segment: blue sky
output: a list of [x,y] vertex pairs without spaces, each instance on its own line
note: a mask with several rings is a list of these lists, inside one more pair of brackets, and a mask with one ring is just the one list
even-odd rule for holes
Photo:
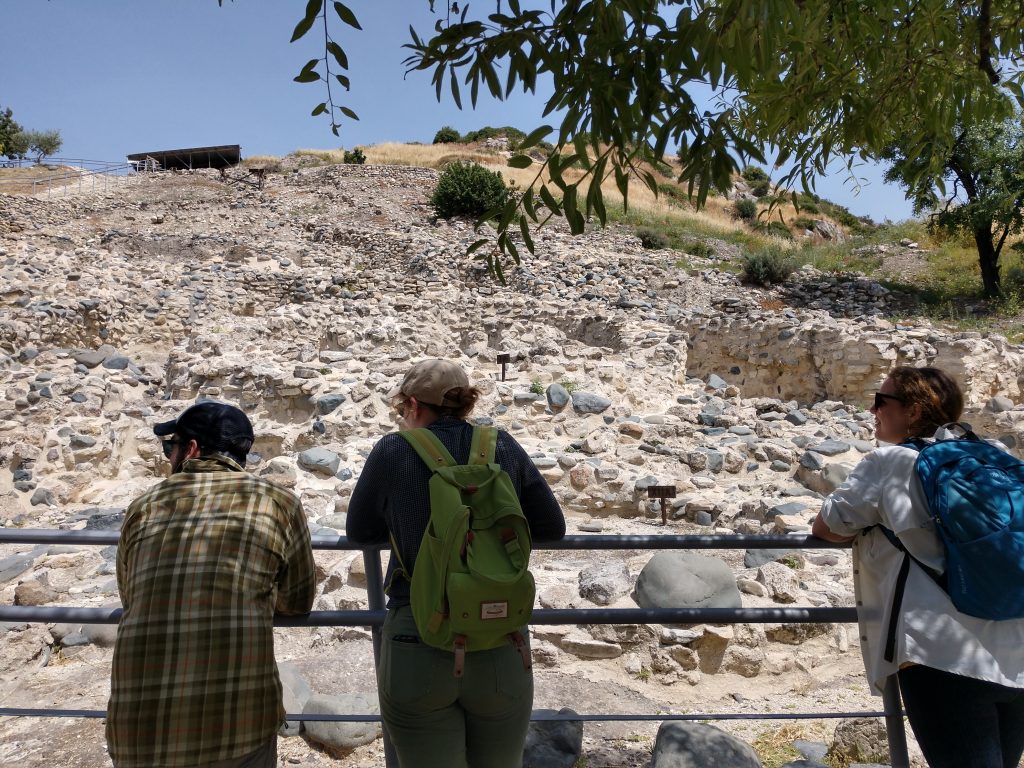
[[[515,95],[504,103],[482,96],[476,110],[458,111],[446,93],[438,104],[427,72],[406,74],[402,62],[410,24],[423,35],[429,33],[438,17],[430,13],[427,0],[349,0],[364,30],[360,32],[335,22],[331,28],[350,58],[352,91],[340,93],[342,102],[357,112],[361,121],[344,121],[340,138],[334,137],[325,118],[312,118],[309,113],[322,98],[322,84],[303,85],[291,81],[306,60],[322,55],[323,38],[316,28],[294,45],[287,41],[306,4],[301,0],[226,0],[222,8],[210,0],[3,0],[4,41],[0,49],[0,106],[12,108],[15,119],[26,129],[59,129],[65,142],[60,156],[115,161],[140,151],[239,143],[244,157],[259,154],[283,155],[297,148],[344,148],[389,141],[430,141],[438,128],[448,124],[463,132],[487,125],[512,125],[527,131],[541,123],[544,96]],[[863,165],[857,173],[867,185],[855,196],[844,168],[817,183],[819,193],[877,221],[908,218],[911,209],[899,188],[881,183],[881,169]]]

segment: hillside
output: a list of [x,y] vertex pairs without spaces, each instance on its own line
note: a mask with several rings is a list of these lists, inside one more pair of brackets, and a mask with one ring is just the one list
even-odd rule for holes
[[[369,148],[367,166],[282,158],[262,188],[210,172],[152,174],[48,200],[0,194],[0,522],[4,527],[118,530],[124,506],[167,471],[150,427],[199,397],[223,398],[243,406],[256,424],[253,471],[292,488],[301,498],[314,534],[343,531],[348,499],[372,443],[396,425],[385,397],[414,359],[434,355],[458,360],[484,394],[474,416],[508,430],[524,445],[563,505],[571,533],[802,533],[824,494],[873,446],[868,400],[894,364],[935,364],[953,371],[965,385],[974,425],[1019,446],[1024,438],[1024,350],[998,335],[949,331],[907,314],[915,298],[862,275],[803,267],[781,286],[755,288],[741,284],[735,269],[744,247],[724,199],[710,213],[678,212],[699,223],[702,254],[644,246],[629,221],[573,239],[558,223],[537,233],[537,254],[499,283],[463,252],[477,236],[465,221],[435,221],[428,202],[438,171],[411,164],[380,165]],[[845,711],[872,709],[852,628],[844,625],[748,625],[677,628],[643,625],[533,628],[538,706],[594,713]],[[0,673],[6,706],[104,708],[108,690],[110,631],[72,626],[0,624]],[[0,605],[116,605],[111,548],[0,545]],[[849,551],[806,551],[763,562],[741,550],[712,553],[730,565],[746,606],[853,605]],[[636,606],[628,592],[651,552],[543,551],[536,556],[540,606],[549,607]],[[278,655],[318,693],[374,692],[369,633],[361,629],[277,629]],[[1,718],[0,764],[53,765],[55,753],[84,768],[106,765],[101,721]],[[588,768],[648,765],[656,723],[586,724],[583,757]],[[366,608],[365,578],[356,552],[319,552],[318,610]],[[382,764],[379,739],[335,757],[299,737],[281,740],[282,764],[358,767]],[[676,485],[667,527],[645,490],[651,484]],[[808,721],[786,734],[830,741],[834,721]],[[750,740],[779,726],[757,721],[724,726]],[[914,249],[888,242],[882,254],[911,261]],[[513,359],[503,381],[496,357],[501,352]]]

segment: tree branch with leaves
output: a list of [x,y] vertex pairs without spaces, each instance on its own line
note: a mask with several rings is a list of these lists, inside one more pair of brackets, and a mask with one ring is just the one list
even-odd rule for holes
[[[536,94],[539,82],[551,91],[543,115],[553,123],[531,132],[511,161],[517,168],[540,164],[537,181],[485,220],[494,229],[492,250],[474,242],[480,256],[496,267],[504,259],[518,260],[517,237],[532,251],[528,231],[543,220],[536,208],[540,202],[578,233],[590,217],[606,221],[602,183],[611,178],[628,206],[628,185],[638,180],[657,194],[657,182],[646,168],[661,161],[669,147],[676,147],[682,163],[679,179],[700,206],[712,187],[724,188],[746,160],[762,162],[772,153],[783,170],[779,183],[808,190],[833,159],[877,159],[895,142],[933,173],[940,173],[958,127],[1005,115],[1013,103],[1024,106],[1024,36],[1021,4],[1015,0],[866,0],[857,3],[805,0],[557,0],[529,5],[512,0],[473,5],[446,3],[430,37],[410,30],[408,70],[429,72],[438,99],[449,98],[461,109],[466,91],[473,107],[482,95],[502,101],[518,90]],[[343,117],[357,119],[354,112],[335,102],[332,79],[348,88],[347,78],[331,70],[331,62],[347,71],[347,58],[328,30],[333,21],[360,28],[350,8],[335,1],[331,15],[322,0],[310,0],[291,38],[302,39],[319,19],[325,30],[325,56],[306,62],[296,81],[328,83],[327,97],[312,113],[329,115],[335,135]],[[525,152],[553,133],[553,149],[537,161]],[[564,171],[571,166],[582,169],[587,181],[567,182]]]

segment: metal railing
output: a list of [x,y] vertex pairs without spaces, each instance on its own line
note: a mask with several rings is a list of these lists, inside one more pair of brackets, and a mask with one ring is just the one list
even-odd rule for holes
[[[856,608],[793,607],[787,608],[621,609],[539,609],[532,612],[531,625],[601,624],[790,623],[856,623]],[[801,535],[664,535],[642,536],[573,535],[556,542],[534,544],[534,549],[560,550],[767,549],[823,549],[848,548],[850,544],[839,544]],[[644,714],[561,714],[534,713],[532,720],[615,721],[640,721],[792,719],[827,719],[857,717],[885,717],[892,768],[910,768],[897,678],[893,675],[887,682],[883,696],[883,710],[866,712]],[[314,550],[363,550],[369,610],[315,611],[303,616],[275,616],[274,627],[362,626],[371,627],[375,663],[380,657],[381,627],[386,616],[383,576],[380,553],[386,546],[365,547],[351,543],[343,536],[313,536]],[[0,621],[27,622],[61,622],[81,624],[117,624],[122,609],[50,607],[0,606]],[[116,545],[120,535],[115,532],[0,528],[0,544],[59,544]],[[49,717],[105,717],[104,710],[73,710],[0,707],[0,716]],[[315,715],[287,714],[287,721],[380,722],[380,715]],[[398,765],[385,732],[385,755],[388,768]]]
[[48,199],[63,194],[106,191],[116,185],[124,184],[127,179],[136,175],[136,166],[126,161],[114,162],[72,158],[55,158],[47,157],[43,163],[38,164],[33,160],[12,160],[4,161],[2,167],[36,167],[40,165],[57,165],[81,169],[72,171],[62,170],[40,178],[12,179],[0,180],[0,193],[6,193],[11,190],[22,192],[26,189],[30,189],[29,194],[36,197],[44,196]]

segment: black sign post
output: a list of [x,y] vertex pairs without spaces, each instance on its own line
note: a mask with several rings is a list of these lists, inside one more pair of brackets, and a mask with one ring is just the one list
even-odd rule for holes
[[676,487],[673,485],[656,485],[648,487],[648,499],[660,499],[661,508],[662,524],[667,526],[667,499],[676,497]]
[[501,380],[503,383],[506,379],[506,366],[510,361],[510,353],[498,353],[496,360],[501,366]]

